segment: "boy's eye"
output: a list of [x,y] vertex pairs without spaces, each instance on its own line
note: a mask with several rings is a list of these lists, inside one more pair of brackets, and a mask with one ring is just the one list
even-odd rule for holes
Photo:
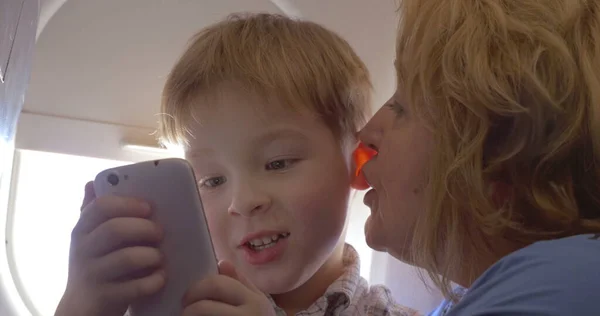
[[265,167],[267,171],[268,170],[281,170],[286,169],[292,166],[296,161],[297,160],[291,159],[279,159],[281,160],[277,160],[267,163]]
[[213,188],[214,188],[223,184],[226,182],[226,178],[222,176],[218,176],[220,177],[214,177],[206,179],[201,181],[200,185],[204,187]]

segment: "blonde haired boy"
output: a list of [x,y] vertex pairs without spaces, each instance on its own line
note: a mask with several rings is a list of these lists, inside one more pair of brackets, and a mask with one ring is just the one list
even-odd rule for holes
[[[396,305],[387,289],[381,286],[371,286],[359,275],[359,254],[344,239],[350,193],[350,155],[356,144],[355,135],[369,114],[371,87],[368,71],[348,43],[332,32],[316,24],[271,14],[250,14],[234,16],[206,28],[196,35],[169,75],[164,90],[159,132],[164,143],[184,145],[187,159],[194,167],[217,255],[221,262],[221,274],[193,284],[183,301],[185,316],[200,315],[414,315],[414,310]],[[142,290],[130,295],[106,294],[119,302],[121,316],[129,302],[160,289],[162,282],[150,282],[151,275],[139,280]],[[91,306],[107,305],[101,302]]]

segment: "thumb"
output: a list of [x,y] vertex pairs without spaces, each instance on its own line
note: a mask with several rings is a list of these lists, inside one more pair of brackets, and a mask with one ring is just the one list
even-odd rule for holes
[[85,192],[84,197],[81,208],[80,209],[81,211],[96,198],[95,190],[94,189],[93,182],[91,181],[85,184]]
[[235,267],[230,261],[223,260],[218,263],[219,273],[239,281],[241,283],[251,290],[255,292],[262,293],[256,286],[243,275],[240,273],[238,273]]

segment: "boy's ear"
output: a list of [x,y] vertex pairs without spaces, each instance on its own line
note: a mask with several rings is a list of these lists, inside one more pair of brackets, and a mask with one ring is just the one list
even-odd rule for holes
[[361,143],[359,143],[357,147],[354,151],[352,155],[352,170],[354,170],[351,176],[351,187],[358,190],[365,190],[370,187],[362,171],[363,166],[371,159],[377,154],[376,151],[368,147]]

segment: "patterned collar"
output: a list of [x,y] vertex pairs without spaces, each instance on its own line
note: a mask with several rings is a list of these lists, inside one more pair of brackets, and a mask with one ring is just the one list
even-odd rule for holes
[[[369,315],[400,315],[404,316],[419,315],[414,310],[395,304],[388,289],[382,286],[369,287],[368,282],[360,276],[360,261],[357,251],[350,245],[345,243],[343,255],[343,262],[345,269],[344,273],[328,287],[323,296],[321,297],[307,309],[296,314],[298,316]],[[275,308],[277,316],[286,316],[285,312],[274,303],[271,298]]]

